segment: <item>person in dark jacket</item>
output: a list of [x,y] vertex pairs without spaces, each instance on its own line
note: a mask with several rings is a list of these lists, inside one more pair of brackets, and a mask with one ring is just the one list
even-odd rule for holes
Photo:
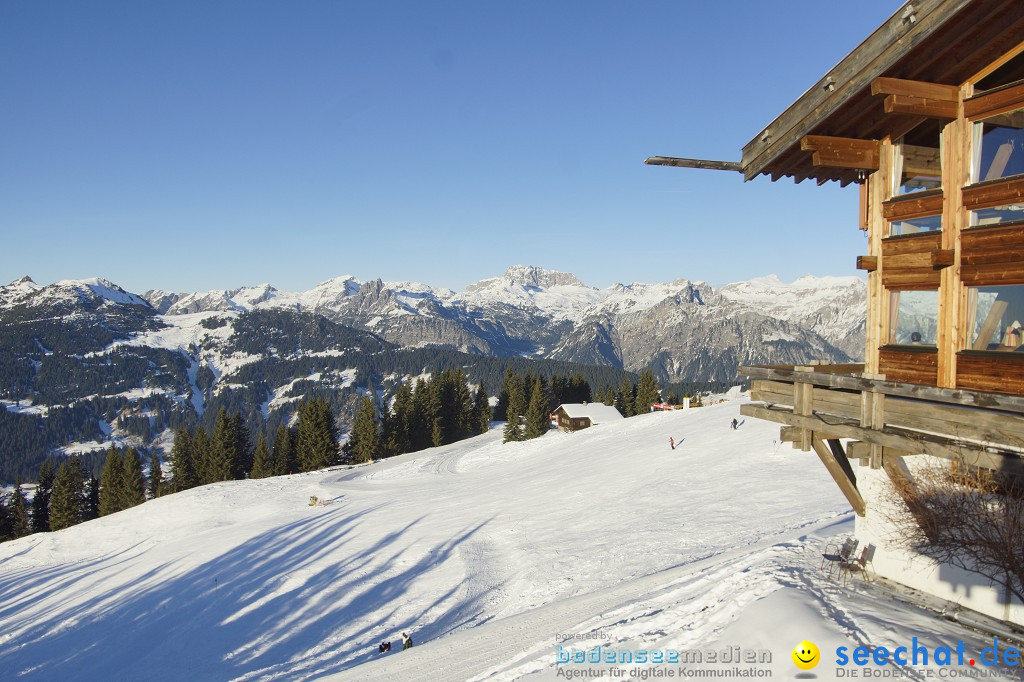
[[413,640],[410,636],[403,632],[402,637],[403,642],[402,649],[403,651],[408,649],[413,646]]

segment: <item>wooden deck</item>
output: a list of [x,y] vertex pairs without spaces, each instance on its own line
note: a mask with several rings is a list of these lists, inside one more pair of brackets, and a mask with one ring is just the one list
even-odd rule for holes
[[755,402],[741,406],[741,414],[782,424],[781,439],[804,451],[814,450],[859,515],[865,511],[849,459],[858,459],[863,467],[883,468],[894,479],[906,476],[902,457],[924,454],[1016,475],[1024,475],[1024,397],[887,381],[882,376],[865,374],[863,365],[813,365],[805,366],[742,366],[739,373],[752,378],[751,395]]

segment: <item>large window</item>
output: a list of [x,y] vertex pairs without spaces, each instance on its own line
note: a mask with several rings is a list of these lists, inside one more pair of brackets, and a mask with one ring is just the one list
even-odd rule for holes
[[941,188],[942,183],[941,152],[941,126],[938,120],[928,119],[901,138],[894,147],[894,180],[893,195],[899,195]]
[[901,236],[926,232],[941,230],[941,216],[937,215],[901,220],[893,220],[890,224],[890,236]]
[[891,293],[890,312],[890,344],[936,346],[938,314],[938,291],[930,291],[896,291]]
[[1024,286],[994,286],[992,287],[972,287],[968,289],[968,328],[971,333],[970,348],[974,350],[985,350],[1011,352],[1024,351]]
[[983,182],[1020,174],[1024,174],[1024,108],[992,116],[976,121],[973,125],[971,180],[975,182]]

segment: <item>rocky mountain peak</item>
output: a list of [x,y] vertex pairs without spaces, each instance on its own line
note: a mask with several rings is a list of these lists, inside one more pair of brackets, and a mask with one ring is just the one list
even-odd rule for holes
[[516,265],[510,267],[503,273],[503,277],[518,285],[542,288],[548,288],[554,286],[576,286],[583,287],[587,286],[574,275],[570,273],[544,269],[536,266]]

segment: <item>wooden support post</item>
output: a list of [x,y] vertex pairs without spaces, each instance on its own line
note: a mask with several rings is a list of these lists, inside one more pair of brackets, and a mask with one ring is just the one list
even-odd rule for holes
[[[813,384],[801,382],[794,382],[793,386],[794,398],[794,413],[799,415],[808,416],[813,415]],[[810,451],[812,444],[812,432],[807,429],[802,429],[800,433],[799,444],[799,449],[805,452]]]
[[866,508],[865,503],[856,486],[851,480],[831,451],[820,438],[812,438],[812,444],[813,448],[856,513],[860,516],[864,516]]
[[835,438],[825,438],[822,436],[836,459],[853,484],[856,485],[857,481],[855,474],[840,440]]
[[[860,423],[861,427],[879,430],[884,429],[884,394],[871,391],[863,391],[861,395],[861,408]],[[869,464],[872,469],[882,468],[882,449],[880,445],[872,444],[870,448],[870,455]]]

